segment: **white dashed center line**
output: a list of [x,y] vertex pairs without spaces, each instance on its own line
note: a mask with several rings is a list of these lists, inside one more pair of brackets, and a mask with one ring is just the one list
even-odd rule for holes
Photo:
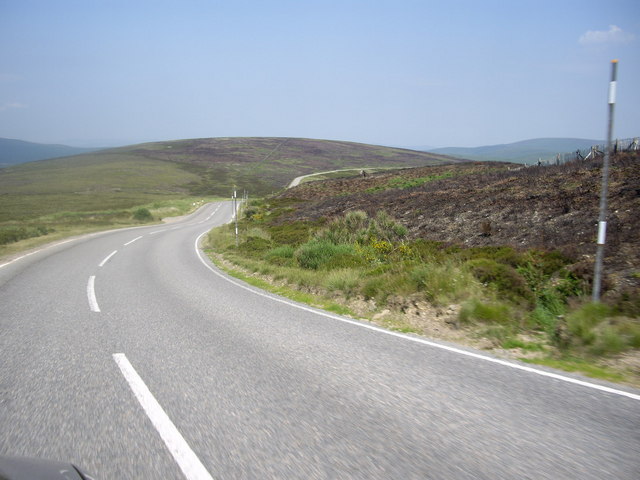
[[127,246],[142,238],[142,236],[139,236],[130,241],[124,244],[124,246]]
[[91,311],[96,312],[100,312],[100,308],[99,308],[95,294],[95,276],[90,276],[87,287],[87,292],[88,300]]
[[115,250],[104,259],[99,265],[99,267],[101,267],[105,265],[109,260],[110,259],[117,253],[117,250]]

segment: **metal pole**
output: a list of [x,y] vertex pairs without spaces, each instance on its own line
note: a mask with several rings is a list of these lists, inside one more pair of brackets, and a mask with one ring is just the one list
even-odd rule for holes
[[608,186],[609,164],[610,153],[612,148],[613,124],[616,91],[617,77],[617,70],[618,60],[612,60],[611,80],[609,86],[609,95],[608,102],[609,108],[607,136],[607,141],[603,164],[603,170],[598,227],[598,233],[592,297],[592,302],[599,302],[600,298],[602,278],[602,268],[606,235],[607,202]]
[[236,248],[238,245],[238,216],[237,195],[235,187],[234,185],[233,198],[234,199],[233,206],[234,210],[235,226],[235,238]]

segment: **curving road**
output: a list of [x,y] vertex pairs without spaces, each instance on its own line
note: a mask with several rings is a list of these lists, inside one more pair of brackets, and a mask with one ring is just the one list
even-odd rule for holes
[[494,359],[482,353],[381,330],[370,325],[331,315],[269,295],[219,273],[197,248],[198,238],[212,227],[230,220],[231,204],[211,204],[174,224],[107,232],[53,246],[0,267],[0,455],[34,456],[74,462],[100,479],[244,479],[281,478],[304,479],[570,479],[640,479],[640,391]]

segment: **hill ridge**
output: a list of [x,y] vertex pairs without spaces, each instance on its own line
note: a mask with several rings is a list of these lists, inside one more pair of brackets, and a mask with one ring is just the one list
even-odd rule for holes
[[509,161],[517,163],[532,163],[540,158],[545,159],[550,158],[559,153],[561,154],[581,150],[588,149],[592,146],[602,144],[603,140],[563,137],[542,137],[509,143],[479,146],[475,147],[447,147],[428,150],[434,153],[447,154],[467,158],[472,160]]
[[60,144],[46,144],[6,138],[0,138],[0,168],[12,165],[35,161],[81,154],[99,150],[99,148],[90,148],[76,147]]
[[[2,169],[0,177],[0,191],[7,195],[0,210],[0,221],[21,218],[33,218],[58,211],[92,211],[97,209],[126,208],[154,201],[168,195],[217,196],[227,198],[235,186],[248,189],[252,196],[260,196],[285,188],[295,177],[311,173],[348,168],[379,167],[403,168],[454,163],[461,160],[443,155],[386,147],[337,141],[289,138],[285,137],[225,137],[221,138],[189,139],[146,143],[100,150],[91,153],[25,163]],[[18,209],[17,205],[29,205],[28,209]]]

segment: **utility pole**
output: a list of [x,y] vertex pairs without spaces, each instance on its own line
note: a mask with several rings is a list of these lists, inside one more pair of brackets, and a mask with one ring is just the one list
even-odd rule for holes
[[597,246],[592,297],[592,302],[599,302],[600,298],[602,278],[602,268],[606,235],[607,202],[608,188],[609,162],[610,154],[612,147],[613,123],[617,78],[617,70],[618,60],[612,60],[611,78],[609,86],[607,143],[603,163],[603,171],[599,213],[598,230]]

